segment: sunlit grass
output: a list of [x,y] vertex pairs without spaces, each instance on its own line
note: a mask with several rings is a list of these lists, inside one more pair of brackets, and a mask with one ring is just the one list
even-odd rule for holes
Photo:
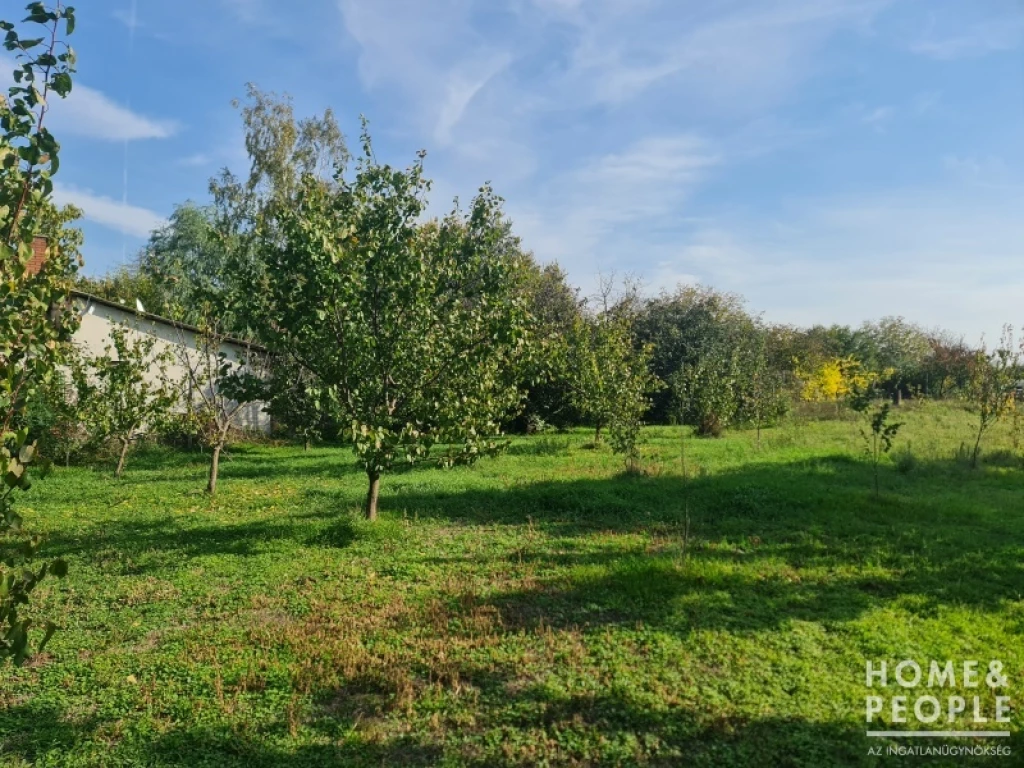
[[887,460],[878,499],[855,426],[849,422],[790,423],[765,432],[759,451],[752,432],[737,431],[718,441],[686,440],[673,426],[646,429],[642,477],[624,474],[622,460],[582,431],[517,439],[509,454],[467,469],[402,471],[384,479],[378,523],[358,518],[365,480],[344,448],[245,447],[223,464],[219,498],[205,497],[203,456],[150,450],[134,458],[122,482],[112,481],[107,468],[58,470],[19,500],[25,518],[48,535],[46,553],[68,557],[72,575],[41,590],[39,607],[64,626],[44,655],[24,669],[0,671],[0,762],[6,765],[597,765],[872,765],[863,720],[865,659],[1003,659],[1016,695],[1024,669],[1024,472],[1004,430],[991,438],[988,464],[976,472],[954,457],[970,434],[970,415],[956,408],[928,405],[899,409],[905,426],[898,440],[916,459],[904,472]]

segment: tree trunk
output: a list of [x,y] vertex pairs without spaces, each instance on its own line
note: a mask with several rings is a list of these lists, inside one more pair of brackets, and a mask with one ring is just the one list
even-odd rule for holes
[[596,426],[594,440],[595,445],[601,444],[601,430],[602,426],[599,422]]
[[369,485],[365,509],[365,513],[366,519],[372,521],[377,519],[377,511],[380,477],[379,473],[372,473],[368,472]]
[[206,492],[212,496],[216,494],[216,490],[219,470],[219,460],[223,445],[222,443],[218,443],[213,448]]
[[130,439],[121,439],[122,447],[115,473],[115,478],[121,478],[126,458],[127,453],[130,443]]
[[307,439],[304,442],[304,452],[308,452],[310,449],[310,441],[311,440]]

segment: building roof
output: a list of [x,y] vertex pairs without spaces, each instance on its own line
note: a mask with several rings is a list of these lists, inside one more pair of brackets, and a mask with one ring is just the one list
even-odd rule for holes
[[[108,307],[132,314],[150,321],[193,333],[202,333],[198,327],[148,312],[133,309],[126,305],[91,294],[77,290],[71,290],[71,296],[89,303]],[[259,344],[228,335],[224,337],[224,342],[244,347],[259,352],[267,352],[266,348]]]

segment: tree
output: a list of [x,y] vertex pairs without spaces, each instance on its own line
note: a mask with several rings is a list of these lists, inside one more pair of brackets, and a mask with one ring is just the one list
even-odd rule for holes
[[[263,91],[250,82],[245,101],[235,100],[234,105],[241,113],[250,165],[247,175],[239,177],[226,168],[208,185],[213,198],[212,224],[224,264],[225,289],[234,299],[245,300],[252,286],[246,280],[267,278],[267,268],[259,262],[266,243],[273,240],[279,248],[283,243],[277,222],[278,213],[288,211],[296,204],[304,183],[312,180],[331,189],[335,186],[335,174],[346,166],[349,156],[346,142],[332,111],[327,108],[322,115],[296,119],[291,97]],[[248,317],[239,317],[233,326],[238,333]]]
[[[652,299],[632,301],[635,316],[634,329],[638,343],[653,345],[652,371],[660,380],[667,381],[683,368],[692,369],[710,354],[719,354],[714,350],[745,344],[756,334],[756,322],[745,310],[742,298],[738,295],[720,292],[704,286],[679,286],[673,293],[664,292]],[[674,413],[673,392],[666,390],[654,395],[650,418],[655,421],[667,422]]]
[[106,346],[104,353],[87,361],[89,379],[93,389],[89,396],[86,418],[93,434],[99,439],[115,441],[119,446],[119,456],[114,476],[121,478],[131,443],[144,427],[155,426],[160,419],[165,416],[178,399],[177,387],[168,380],[168,369],[173,357],[170,350],[155,352],[156,338],[134,332],[125,325],[112,325],[109,334],[112,343]]
[[216,212],[212,206],[199,206],[189,201],[176,207],[166,225],[152,232],[146,247],[137,255],[135,269],[140,282],[147,281],[152,287],[152,307],[143,297],[139,297],[149,311],[195,325],[205,322],[209,317],[203,308],[211,301],[222,303],[226,295],[231,274],[228,264],[227,245],[216,229]]
[[99,277],[91,277],[80,274],[76,275],[75,284],[76,290],[113,302],[119,303],[129,308],[134,308],[136,299],[142,303],[147,311],[157,315],[171,316],[167,304],[167,296],[163,288],[151,277],[140,270],[137,263],[119,267]]
[[579,296],[579,291],[570,285],[566,274],[558,264],[538,265],[529,254],[523,254],[525,268],[524,299],[532,320],[531,334],[535,353],[530,358],[523,372],[523,387],[526,392],[524,407],[518,426],[526,431],[548,424],[565,427],[578,422],[580,415],[573,406],[572,387],[572,371],[567,368],[566,346],[577,321],[581,319],[584,303]]
[[[339,172],[331,186],[307,173],[295,198],[286,205],[272,206],[257,232],[257,264],[250,281],[262,338],[273,354],[291,356],[319,382],[318,400],[334,415],[350,423],[355,452],[367,475],[366,516],[376,519],[380,477],[400,462],[411,464],[432,460],[446,466],[471,461],[498,448],[499,422],[521,403],[515,372],[526,341],[527,315],[521,299],[519,250],[501,216],[500,199],[485,185],[465,215],[457,208],[441,221],[421,222],[429,183],[423,176],[421,159],[404,171],[377,162],[364,126],[362,157],[353,180]],[[446,446],[440,456],[430,458],[433,447]]]
[[767,341],[765,332],[760,332],[757,337],[754,348],[747,353],[743,374],[745,381],[741,382],[739,405],[740,415],[756,426],[756,445],[760,450],[762,426],[784,415],[789,407],[789,398],[785,390],[783,377],[779,371],[772,368],[766,346]]
[[890,402],[884,402],[875,406],[874,385],[861,386],[857,384],[851,394],[850,403],[852,410],[861,415],[865,421],[859,430],[865,442],[865,450],[872,462],[875,496],[879,496],[879,465],[882,455],[890,452],[897,434],[903,423],[890,421]]
[[990,428],[1011,412],[1015,405],[1016,380],[1019,374],[1020,352],[1014,345],[1013,330],[1009,325],[1004,327],[1000,345],[990,354],[983,343],[976,353],[973,363],[968,391],[969,402],[977,409],[978,420],[971,460],[972,467],[976,468],[980,457],[982,439]]
[[865,370],[861,362],[852,356],[842,358],[828,358],[812,369],[798,366],[796,374],[803,384],[800,395],[803,400],[809,402],[835,402],[838,411],[840,404],[856,391],[869,388],[878,380],[879,374]]
[[671,384],[683,422],[694,425],[698,435],[706,437],[719,437],[725,428],[731,424],[736,416],[740,405],[738,380],[741,374],[739,351],[734,347],[730,348],[720,345],[707,350],[697,361],[685,365],[670,378]]
[[318,394],[322,389],[309,371],[288,357],[276,357],[268,362],[269,375],[264,382],[263,394],[260,398],[266,403],[266,411],[292,435],[303,443],[304,450],[308,451],[313,441],[323,437],[325,417],[325,410],[321,405]]
[[[70,309],[69,294],[75,272],[80,265],[81,234],[65,226],[78,215],[74,209],[57,210],[51,202],[52,176],[58,171],[60,146],[44,124],[51,97],[65,97],[71,90],[75,53],[59,39],[62,25],[66,36],[74,32],[74,11],[59,4],[50,10],[40,2],[29,3],[26,22],[43,26],[45,33],[41,38],[22,38],[12,22],[0,21],[0,29],[6,33],[4,47],[18,57],[7,99],[0,97],[0,469],[0,660],[10,659],[19,664],[29,656],[33,621],[26,613],[32,591],[49,573],[61,577],[67,573],[67,563],[59,559],[33,566],[41,539],[21,534],[22,519],[14,509],[14,492],[26,490],[30,485],[28,469],[35,459],[35,437],[24,421],[42,387],[51,379],[76,326],[77,317]],[[33,241],[38,234],[48,237],[44,262],[38,270],[32,267]],[[37,648],[41,650],[56,629],[48,620]]]
[[649,344],[633,349],[629,361],[630,369],[628,375],[615,377],[612,381],[612,408],[608,420],[610,439],[613,451],[624,456],[628,472],[635,472],[639,470],[640,455],[638,446],[644,416],[651,406],[650,394],[660,390],[663,385],[650,371],[650,362],[653,350]]
[[917,326],[901,317],[885,317],[876,322],[865,322],[855,334],[856,356],[871,370],[888,372],[881,383],[893,397],[898,405],[901,401],[904,390],[917,379],[931,352],[931,346],[926,333]]
[[628,320],[606,311],[595,316],[577,318],[565,347],[566,369],[569,373],[572,403],[585,420],[595,427],[594,444],[600,443],[603,428],[617,422],[622,424],[633,419],[639,421],[647,407],[641,408],[638,414],[632,414],[640,404],[647,404],[646,393],[653,389],[653,375],[649,372],[650,348],[646,345],[637,348],[634,344]]
[[186,374],[188,407],[195,408],[198,404],[197,420],[201,428],[199,434],[202,443],[212,451],[206,490],[211,496],[216,494],[221,454],[226,446],[239,413],[250,403],[259,398],[262,383],[254,369],[258,366],[257,355],[251,348],[238,359],[231,359],[225,347],[230,337],[211,313],[207,313],[194,337],[195,349],[191,349],[184,338],[177,346],[177,357]]
[[83,415],[87,410],[87,397],[90,388],[86,380],[83,363],[75,348],[69,345],[62,360],[62,368],[41,383],[37,396],[30,405],[25,419],[30,433],[36,437],[40,454],[47,459],[61,458],[66,466],[70,466],[71,458],[89,445],[89,436],[83,422]]

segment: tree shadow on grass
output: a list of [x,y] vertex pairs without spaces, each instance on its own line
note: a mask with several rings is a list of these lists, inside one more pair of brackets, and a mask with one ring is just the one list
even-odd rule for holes
[[[841,766],[921,765],[922,757],[888,755],[885,749],[899,742],[869,739],[856,720],[840,721],[804,715],[736,712],[726,715],[697,701],[664,698],[654,703],[642,693],[608,684],[585,692],[568,692],[535,682],[524,684],[513,666],[493,668],[470,665],[460,670],[460,683],[476,692],[470,725],[442,711],[434,727],[427,727],[422,712],[395,709],[385,688],[360,686],[358,680],[340,690],[322,690],[311,712],[296,719],[283,710],[274,718],[247,729],[226,723],[192,721],[172,723],[166,732],[127,729],[116,739],[96,743],[100,725],[95,718],[74,722],[54,707],[23,703],[0,711],[0,758],[25,762],[97,759],[100,749],[109,763],[173,768],[269,768],[282,765],[313,768],[321,766],[427,766],[443,764],[482,767],[617,765],[656,766],[810,768]],[[982,766],[1011,764],[1007,757],[978,755],[969,762]],[[949,766],[965,764],[962,756],[926,760],[928,765]],[[1001,745],[1019,752],[1024,746],[1019,732]],[[871,755],[870,748],[881,748],[882,755]]]
[[[283,516],[279,519],[230,524],[190,524],[186,521],[167,520],[153,521],[107,521],[100,528],[71,537],[58,533],[47,537],[45,548],[47,556],[61,557],[78,556],[101,562],[107,553],[116,553],[118,562],[136,562],[140,556],[158,556],[152,567],[157,568],[169,560],[180,564],[188,558],[222,555],[245,557],[259,555],[276,548],[280,542],[338,548],[348,547],[358,536],[351,516],[332,514],[326,523],[321,520],[329,515],[312,514],[300,516]],[[133,574],[147,569],[136,564],[130,567]]]
[[95,732],[100,719],[93,715],[82,718],[73,718],[62,712],[56,705],[34,701],[0,708],[0,763],[7,765],[14,760],[21,760],[33,765],[47,754],[64,753]]
[[[450,676],[475,702],[471,726],[440,722],[429,745],[450,764],[473,766],[577,765],[714,766],[860,766],[920,764],[920,759],[884,756],[885,748],[896,742],[870,739],[856,720],[825,720],[836,713],[821,712],[821,720],[794,714],[720,714],[715,707],[704,707],[697,701],[661,697],[656,703],[643,693],[609,683],[581,693],[524,681],[513,665],[495,668],[466,665]],[[393,691],[369,687],[357,682],[322,697],[321,712],[310,725],[328,735],[371,721],[379,734],[404,734],[405,717],[387,717]],[[961,765],[961,757],[927,763],[931,765]],[[979,765],[1007,764],[1003,760],[980,758]],[[882,748],[882,758],[869,753],[871,747]],[[1013,748],[1021,748],[1020,734],[1014,734]],[[372,764],[354,759],[353,765]]]
[[[876,497],[871,489],[871,469],[845,457],[792,464],[751,465],[684,483],[677,477],[555,481],[515,487],[502,493],[469,491],[453,496],[402,493],[389,504],[421,518],[445,518],[459,525],[520,525],[527,518],[548,540],[515,553],[540,575],[529,588],[490,598],[510,627],[643,622],[680,629],[699,627],[758,630],[789,620],[844,621],[891,600],[903,600],[904,607],[926,617],[946,606],[969,605],[995,611],[1020,598],[1024,586],[1024,505],[1013,508],[1024,496],[1024,478],[1011,478],[999,492],[980,497],[929,476]],[[603,541],[620,534],[643,534],[658,541],[655,551],[572,549],[571,542]],[[890,474],[886,482],[900,483],[901,478]],[[466,567],[487,568],[484,561]]]

